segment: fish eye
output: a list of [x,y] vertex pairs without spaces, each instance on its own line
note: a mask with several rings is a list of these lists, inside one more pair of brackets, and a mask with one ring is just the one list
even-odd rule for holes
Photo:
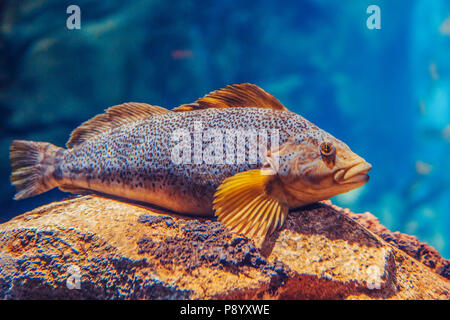
[[329,156],[333,153],[335,149],[333,145],[329,142],[323,142],[320,146],[320,150],[321,154],[325,156]]

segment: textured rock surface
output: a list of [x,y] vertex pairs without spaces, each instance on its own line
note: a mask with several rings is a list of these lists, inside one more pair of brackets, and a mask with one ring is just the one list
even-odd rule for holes
[[[187,299],[368,299],[372,298],[397,299],[450,299],[450,282],[394,246],[389,244],[354,220],[341,209],[337,210],[326,204],[317,204],[291,213],[282,230],[262,242],[259,249],[259,239],[255,242],[227,231],[216,221],[183,217],[103,198],[86,196],[43,206],[0,225],[0,298],[12,299],[40,298]],[[67,285],[78,276],[76,270],[80,277],[79,289],[69,289]]]
[[438,251],[426,243],[421,242],[414,236],[397,232],[392,232],[379,222],[378,218],[368,212],[357,214],[353,213],[348,209],[343,209],[337,206],[331,204],[331,201],[325,201],[323,202],[331,206],[336,210],[348,215],[350,217],[358,222],[366,228],[379,236],[384,240],[400,249],[408,254],[412,257],[420,261],[445,278],[450,279],[450,260],[443,258]]

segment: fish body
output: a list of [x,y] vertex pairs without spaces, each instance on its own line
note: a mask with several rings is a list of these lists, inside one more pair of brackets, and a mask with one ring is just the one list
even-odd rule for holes
[[252,235],[263,235],[280,227],[289,209],[333,196],[360,186],[367,182],[370,165],[350,150],[345,144],[299,115],[289,111],[270,95],[256,86],[244,84],[228,87],[210,94],[191,104],[181,106],[173,111],[151,105],[130,103],[110,108],[107,112],[88,121],[73,132],[67,150],[44,142],[15,141],[11,147],[12,181],[18,191],[16,198],[25,198],[56,187],[75,193],[97,192],[156,205],[183,214],[206,216],[218,215],[220,221],[234,230]]
[[[66,185],[93,190],[158,205],[180,213],[186,213],[200,215],[213,215],[212,202],[214,193],[225,178],[233,176],[237,173],[262,167],[262,159],[257,158],[255,163],[250,163],[247,152],[245,162],[228,164],[223,159],[222,163],[209,163],[205,158],[196,164],[192,156],[187,162],[175,163],[172,159],[172,152],[178,142],[173,140],[173,132],[180,129],[192,132],[202,123],[205,130],[218,129],[225,137],[228,129],[234,129],[239,132],[264,129],[268,130],[278,129],[281,145],[293,134],[310,131],[325,135],[320,129],[311,129],[314,125],[295,113],[267,109],[251,108],[234,108],[232,109],[208,109],[182,113],[171,113],[124,125],[107,133],[99,135],[72,149],[64,150],[55,161],[55,182],[59,185]],[[189,149],[193,154],[195,138],[189,137]],[[222,151],[226,148],[224,139],[222,139]],[[208,144],[203,142],[203,148]],[[252,142],[247,140],[246,145]]]

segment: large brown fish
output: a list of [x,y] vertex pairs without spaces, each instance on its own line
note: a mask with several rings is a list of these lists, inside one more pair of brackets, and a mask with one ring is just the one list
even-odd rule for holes
[[15,199],[27,198],[57,187],[64,191],[79,193],[97,192],[152,204],[183,214],[210,216],[216,214],[221,222],[233,230],[249,235],[263,236],[282,226],[289,209],[328,198],[361,186],[368,181],[367,173],[372,167],[364,159],[353,153],[347,145],[295,113],[291,112],[270,94],[253,84],[238,84],[211,93],[193,103],[180,106],[171,111],[161,107],[140,103],[127,103],[109,108],[105,112],[84,123],[72,133],[65,149],[44,142],[14,141],[10,149],[12,172],[11,181],[17,191]]

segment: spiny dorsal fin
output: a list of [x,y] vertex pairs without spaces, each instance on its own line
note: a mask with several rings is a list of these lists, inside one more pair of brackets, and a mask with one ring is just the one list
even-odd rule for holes
[[105,113],[96,116],[85,122],[72,132],[69,140],[66,144],[67,148],[71,148],[88,140],[97,135],[111,130],[124,124],[146,119],[155,115],[165,114],[171,112],[170,110],[157,106],[141,103],[130,102],[111,107],[105,110]]
[[254,107],[272,109],[276,110],[289,111],[284,105],[273,96],[254,84],[243,83],[241,84],[237,84],[229,85],[222,89],[214,91],[190,104],[184,104],[172,110],[176,112],[182,112],[206,109],[211,108],[221,108],[244,107]]
[[277,196],[274,192],[267,193],[268,185],[272,181],[273,175],[268,174],[266,169],[255,169],[239,173],[226,179],[218,188],[214,196],[213,206],[218,220],[233,231],[247,235],[251,237],[255,236],[264,236],[271,233],[283,225],[285,219],[288,213],[288,205],[286,200],[280,192]]

